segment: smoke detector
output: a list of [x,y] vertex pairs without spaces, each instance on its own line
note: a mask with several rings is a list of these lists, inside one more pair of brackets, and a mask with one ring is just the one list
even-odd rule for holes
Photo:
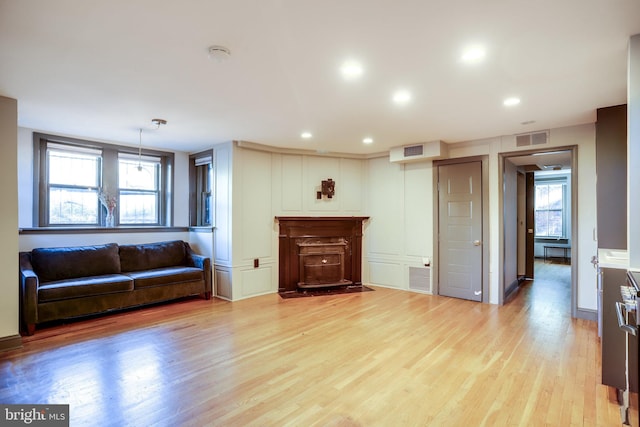
[[208,48],[208,54],[210,59],[219,62],[223,62],[229,59],[231,52],[228,48],[218,45],[213,45]]

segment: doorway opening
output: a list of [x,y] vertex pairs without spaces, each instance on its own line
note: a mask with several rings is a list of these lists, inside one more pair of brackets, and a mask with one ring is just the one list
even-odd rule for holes
[[502,244],[503,262],[501,286],[501,304],[514,295],[520,286],[533,286],[537,283],[555,282],[558,289],[564,288],[564,292],[555,296],[566,299],[568,310],[574,318],[577,310],[576,295],[576,264],[577,230],[576,182],[573,178],[577,165],[576,146],[543,150],[501,154],[502,174]]

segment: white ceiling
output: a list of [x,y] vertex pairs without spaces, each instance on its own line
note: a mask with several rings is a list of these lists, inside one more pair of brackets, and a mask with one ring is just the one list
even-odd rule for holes
[[[596,108],[626,103],[626,62],[629,36],[640,33],[640,1],[636,0],[375,0],[109,0],[0,0],[0,95],[19,99],[19,126],[68,135],[137,145],[139,128],[150,129],[153,117],[169,121],[160,131],[143,132],[143,145],[194,152],[231,139],[283,147],[362,154],[382,152],[393,146],[436,140],[450,143],[593,122]],[[478,43],[486,45],[486,60],[470,67],[459,60],[465,46]],[[360,80],[346,81],[338,70],[347,58],[360,61],[365,70]],[[208,59],[210,45],[224,45],[232,51],[226,63]],[[414,96],[406,106],[392,104],[391,93],[398,88],[408,88]],[[501,104],[507,96],[520,96],[521,104],[508,109]],[[299,138],[304,129],[314,133],[309,141]],[[361,142],[368,135],[375,140],[370,146]]]

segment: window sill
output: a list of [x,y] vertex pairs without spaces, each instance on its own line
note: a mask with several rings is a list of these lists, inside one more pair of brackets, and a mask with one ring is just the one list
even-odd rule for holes
[[188,231],[199,233],[211,233],[214,231],[215,227],[211,226],[190,226]]
[[120,226],[116,227],[47,227],[25,228],[18,229],[19,235],[36,234],[89,234],[112,233],[145,233],[174,232],[184,232],[189,231],[189,227],[177,227],[173,226],[169,227],[163,226],[149,226],[145,227],[139,226]]

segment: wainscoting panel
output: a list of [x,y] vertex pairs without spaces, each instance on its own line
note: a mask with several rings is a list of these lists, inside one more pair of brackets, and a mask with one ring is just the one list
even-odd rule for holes
[[[238,228],[234,227],[234,233],[240,233],[242,237],[241,256],[243,260],[252,260],[256,258],[273,257],[271,240],[273,231],[273,218],[269,215],[265,215],[265,212],[272,212],[271,200],[272,179],[271,154],[252,150],[242,150],[240,166],[241,172],[239,180],[241,199],[240,217],[241,221]],[[234,265],[238,265],[239,260],[234,258]],[[239,253],[234,250],[234,256]]]
[[336,183],[336,192],[340,191],[343,197],[341,197],[341,208],[342,212],[361,213],[362,209],[364,183],[363,182],[363,161],[351,159],[341,159],[340,166],[340,181]]
[[[340,159],[309,156],[305,156],[303,160],[304,163],[305,181],[303,190],[308,212],[331,212],[336,213],[340,212],[340,205],[341,201],[346,195],[341,191],[340,186],[342,181],[340,177]],[[321,182],[330,178],[336,182],[335,190],[336,194],[330,199],[325,196],[318,200],[316,192],[321,190]]]
[[373,285],[377,285],[395,288],[403,288],[403,277],[402,268],[400,264],[377,262],[369,261],[369,267],[370,283]]
[[431,161],[405,165],[405,175],[404,198],[405,209],[404,224],[405,255],[422,258],[433,255],[433,174]]
[[232,289],[231,282],[232,284],[231,272],[226,269],[214,268],[215,290],[215,295],[221,298],[231,300],[233,299]]
[[404,185],[404,165],[390,163],[388,158],[370,159],[368,168],[369,184],[368,208],[367,215],[372,218],[367,225],[367,246],[365,250],[368,256],[376,256],[380,258],[386,256],[401,256],[404,251],[404,240],[403,219],[405,214],[404,197],[402,189]]
[[303,186],[302,178],[303,174],[302,170],[302,156],[283,155],[281,166],[281,183],[282,201],[281,210],[284,212],[301,212],[303,206],[302,202]]
[[231,220],[231,185],[232,163],[232,146],[223,144],[214,148],[215,160],[215,195],[216,199],[215,208],[215,246],[214,250],[216,263],[231,263],[231,243],[232,239]]
[[264,266],[266,267],[248,270],[243,270],[239,272],[240,284],[242,291],[242,297],[249,297],[277,291],[277,289],[272,289],[272,283],[276,283],[274,280],[274,269],[270,266]]

